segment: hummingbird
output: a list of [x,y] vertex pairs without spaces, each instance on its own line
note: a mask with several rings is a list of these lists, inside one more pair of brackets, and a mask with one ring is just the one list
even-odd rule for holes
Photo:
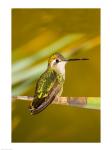
[[44,110],[48,105],[52,103],[52,101],[58,98],[62,94],[63,90],[63,86],[65,79],[65,66],[67,62],[73,61],[88,60],[88,58],[82,58],[66,59],[59,53],[54,53],[53,55],[49,57],[48,62],[48,66],[46,70],[40,77],[36,83],[35,91],[33,100],[32,101],[29,108],[32,115],[37,114]]

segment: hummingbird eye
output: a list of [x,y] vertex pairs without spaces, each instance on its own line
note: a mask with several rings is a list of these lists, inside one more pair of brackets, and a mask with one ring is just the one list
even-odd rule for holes
[[56,63],[59,63],[59,61],[60,60],[56,59]]

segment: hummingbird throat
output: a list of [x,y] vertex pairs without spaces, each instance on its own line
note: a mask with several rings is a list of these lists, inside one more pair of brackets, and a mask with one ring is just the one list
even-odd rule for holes
[[65,79],[65,66],[66,62],[64,61],[60,62],[55,66],[55,71],[63,76],[64,81]]

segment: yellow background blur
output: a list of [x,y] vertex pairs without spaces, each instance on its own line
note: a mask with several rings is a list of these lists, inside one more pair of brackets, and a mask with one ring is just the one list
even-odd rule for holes
[[[66,80],[64,86],[63,96],[79,96],[100,97],[100,9],[13,9],[12,12],[12,95],[33,95],[36,81],[39,77],[42,72],[44,72],[47,67],[47,60],[49,56],[53,53],[57,51],[67,58],[74,58],[86,57],[90,59],[89,61],[68,63],[66,66]],[[34,116],[30,116],[27,108],[28,104],[25,102],[18,101],[13,103],[12,108],[12,141],[15,142],[96,142],[100,141],[100,112],[96,110],[89,110],[64,106],[51,105],[44,111],[38,115]]]

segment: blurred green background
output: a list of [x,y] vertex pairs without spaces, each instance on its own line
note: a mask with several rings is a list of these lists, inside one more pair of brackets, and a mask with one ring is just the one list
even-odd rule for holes
[[[64,90],[62,96],[81,96],[96,97],[100,97],[100,9],[12,9],[12,95],[16,96],[19,95],[33,95],[36,81],[39,77],[41,73],[45,71],[47,67],[47,60],[50,55],[57,51],[67,58],[73,58],[86,57],[90,59],[89,61],[84,61],[72,63],[68,63],[66,66],[66,80],[64,86]],[[90,110],[86,109],[63,106],[51,105],[44,111],[38,115],[34,116],[30,116],[27,108],[28,106],[27,102],[17,101],[12,103],[12,141],[15,142],[100,142],[100,112],[97,110]]]

